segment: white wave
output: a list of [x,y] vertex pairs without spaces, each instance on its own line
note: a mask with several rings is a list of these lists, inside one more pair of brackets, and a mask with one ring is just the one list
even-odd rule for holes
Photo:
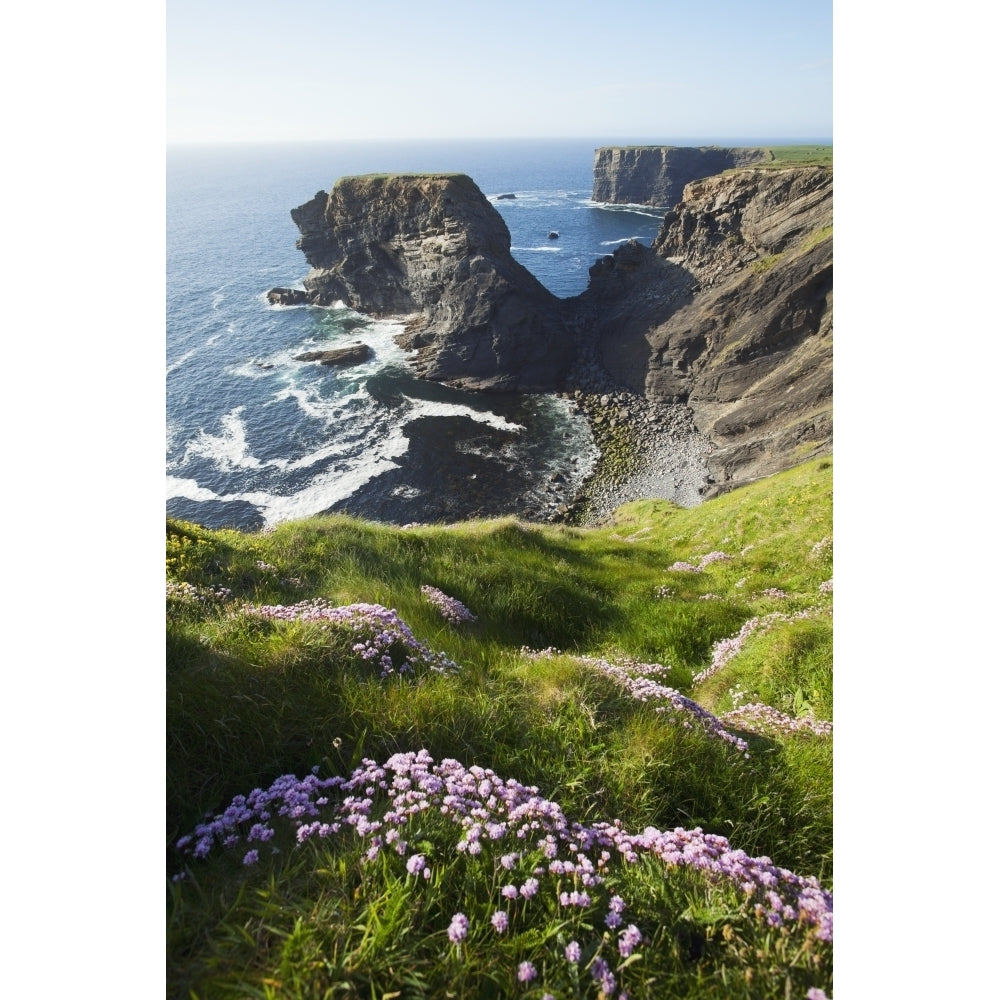
[[195,480],[175,477],[167,475],[166,480],[166,499],[180,498],[195,501],[203,501],[223,499],[219,495],[208,489],[199,486]]
[[165,375],[170,375],[171,373],[179,368],[198,352],[202,348],[199,346],[188,351],[183,354],[177,359],[167,365],[166,371]]
[[659,208],[647,205],[608,203],[598,202],[588,199],[582,203],[588,207],[611,212],[627,213],[645,216],[649,218],[662,219],[668,210],[667,208]]
[[642,237],[637,236],[632,236],[614,240],[601,241],[599,245],[602,246],[612,246],[621,245],[633,241],[643,243]]
[[[203,350],[211,346],[222,336],[221,332],[215,334],[203,343],[192,348],[167,365],[165,375],[169,375],[173,372],[178,369],[194,356]],[[233,328],[231,323],[227,332],[231,333]]]
[[320,421],[328,427],[341,419],[353,400],[369,398],[364,388],[348,395],[327,398],[320,395],[318,391],[320,383],[318,379],[308,385],[289,385],[273,395],[271,403],[293,400],[301,411],[310,418]]
[[523,425],[510,422],[503,417],[491,411],[481,412],[465,405],[440,402],[434,402],[414,399],[404,395],[403,397],[412,407],[411,413],[406,417],[410,420],[425,416],[435,416],[448,417],[465,416],[477,422],[486,424],[500,430],[519,433],[526,429]]
[[181,464],[185,464],[191,457],[201,457],[209,459],[219,470],[230,471],[236,468],[260,469],[264,464],[251,454],[247,440],[245,426],[241,417],[245,407],[240,406],[221,417],[222,433],[218,435],[209,434],[200,428],[197,438],[188,443]]
[[562,247],[550,245],[532,246],[531,247],[525,246],[512,246],[510,251],[525,252],[549,252],[556,253],[561,251]]
[[[266,525],[270,526],[289,520],[309,517],[346,500],[370,480],[399,466],[395,459],[405,454],[408,448],[408,441],[398,427],[380,442],[378,452],[374,454],[368,453],[347,470],[338,467],[328,469],[314,477],[306,486],[292,494],[283,495],[260,490],[220,494],[199,486],[194,480],[167,476],[167,499],[183,498],[195,501],[245,502],[257,508]],[[287,464],[289,468],[302,467],[309,457]]]

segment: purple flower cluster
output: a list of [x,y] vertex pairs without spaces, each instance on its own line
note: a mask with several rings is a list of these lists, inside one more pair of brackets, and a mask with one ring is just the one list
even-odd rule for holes
[[669,567],[669,571],[700,573],[708,566],[716,562],[725,561],[732,559],[732,557],[724,552],[720,551],[712,551],[700,557],[696,565],[686,561],[677,561]]
[[[644,702],[661,702],[655,709],[659,714],[671,711],[678,713],[683,725],[689,728],[691,716],[697,720],[710,735],[731,744],[746,755],[748,745],[746,741],[729,732],[718,718],[698,704],[675,689],[659,683],[655,677],[668,671],[670,667],[659,664],[647,664],[626,658],[620,665],[595,657],[578,656],[573,658],[574,662],[603,674],[619,685],[634,699]],[[536,659],[550,654],[545,651],[529,654]]]
[[432,604],[436,606],[446,621],[456,625],[477,620],[477,616],[471,613],[469,609],[458,600],[447,595],[440,590],[429,585],[423,585],[420,590]]
[[380,678],[384,679],[395,674],[412,674],[421,669],[442,673],[457,671],[461,668],[441,652],[434,652],[415,638],[409,627],[396,612],[377,604],[357,604],[333,607],[321,598],[288,606],[246,606],[244,611],[273,620],[321,623],[351,631],[357,639],[351,650],[364,661],[378,667]]
[[740,706],[720,717],[722,722],[744,730],[768,736],[803,733],[804,732],[819,736],[828,736],[832,734],[833,723],[806,717],[793,717],[765,704],[756,703]]
[[[686,868],[700,872],[709,881],[731,883],[755,915],[770,926],[799,925],[822,940],[832,941],[832,896],[815,878],[803,877],[731,847],[726,838],[694,830],[661,831],[649,826],[641,833],[627,833],[618,820],[588,826],[569,821],[557,804],[538,795],[538,788],[499,778],[493,771],[476,766],[467,769],[452,758],[436,763],[426,751],[395,754],[382,766],[366,758],[348,779],[282,776],[267,790],[256,789],[247,796],[237,796],[226,810],[177,842],[180,851],[202,859],[215,847],[238,850],[253,839],[270,840],[278,817],[295,832],[296,841],[334,836],[360,839],[365,858],[372,861],[390,850],[401,859],[409,854],[407,838],[418,827],[426,835],[426,814],[437,814],[458,831],[454,857],[471,854],[461,846],[484,839],[489,848],[476,863],[503,869],[500,856],[540,851],[547,865],[528,859],[532,874],[518,887],[512,883],[500,888],[489,923],[499,934],[540,895],[568,909],[579,908],[612,928],[619,926],[627,903],[610,889],[618,865],[638,864],[644,856],[658,859],[667,868]],[[468,920],[459,912],[448,927],[448,938],[457,944],[468,934]],[[641,941],[639,930],[630,924],[619,936],[619,948],[634,949]],[[410,855],[401,865],[413,876],[424,861],[423,855]],[[567,949],[567,961],[579,953],[574,941]],[[257,861],[255,849],[243,858],[247,865]],[[569,877],[573,890],[564,888]]]
[[833,578],[828,580],[821,583],[819,587],[819,592],[822,594],[833,593]]
[[809,618],[816,614],[816,609],[805,609],[791,614],[776,612],[752,618],[745,622],[738,634],[716,642],[712,648],[712,660],[708,667],[693,676],[692,683],[697,684],[714,675],[733,659],[742,649],[747,640],[755,633],[765,633],[780,622],[788,622]]

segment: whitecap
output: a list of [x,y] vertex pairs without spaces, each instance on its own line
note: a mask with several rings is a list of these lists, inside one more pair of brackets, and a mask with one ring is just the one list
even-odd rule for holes
[[246,430],[241,415],[246,407],[240,406],[221,417],[222,433],[218,435],[209,434],[203,428],[199,429],[198,436],[187,444],[181,464],[185,464],[192,457],[208,458],[221,471],[231,471],[236,468],[259,469],[264,464],[251,454],[246,437]]
[[413,407],[407,418],[412,419],[425,416],[448,417],[465,416],[477,422],[486,424],[500,430],[515,433],[521,433],[526,429],[523,425],[510,422],[502,416],[491,411],[479,411],[465,405],[441,402],[435,402],[416,399],[403,395],[403,399]]
[[166,497],[168,501],[175,498],[186,499],[198,502],[223,499],[211,490],[199,486],[195,480],[175,477],[167,475],[166,480]]

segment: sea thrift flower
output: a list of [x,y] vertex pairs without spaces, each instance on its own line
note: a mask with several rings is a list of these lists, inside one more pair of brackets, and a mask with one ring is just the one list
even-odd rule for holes
[[632,952],[642,941],[642,934],[634,924],[630,924],[625,931],[621,933],[618,943],[619,952],[623,958],[627,958]]
[[811,987],[806,994],[806,1000],[828,1000],[827,996],[824,990],[816,987]]
[[243,864],[249,866],[257,863],[259,859],[258,851],[255,848],[246,853],[243,859]]
[[[499,832],[498,853],[530,843],[556,844],[564,872],[587,888],[574,890],[576,904],[590,911],[583,917],[591,926],[602,911],[619,915],[626,909],[624,900],[604,885],[624,866],[655,859],[664,867],[699,872],[706,880],[728,882],[740,895],[747,914],[770,926],[789,928],[789,932],[808,934],[821,942],[833,941],[832,895],[814,878],[800,876],[774,865],[768,857],[754,858],[731,846],[726,838],[694,829],[627,831],[618,820],[587,825],[570,821],[556,803],[541,797],[538,788],[503,779],[487,769],[447,759],[436,762],[426,751],[393,754],[383,765],[365,758],[349,777],[281,776],[270,787],[235,797],[225,811],[206,819],[178,841],[177,848],[193,859],[206,858],[212,851],[245,850],[250,828],[267,822],[269,830],[286,823],[293,842],[338,835],[347,847],[356,839],[359,855],[373,860],[386,851],[397,852],[398,839],[388,836],[394,830],[414,839],[425,824],[423,813],[429,809],[446,826],[454,826],[456,837],[446,831],[436,851],[464,840],[473,827]],[[541,866],[539,874],[524,882],[530,895],[541,893],[543,878],[558,896],[558,880],[567,876]],[[468,919],[457,913],[448,928],[448,939],[457,945],[467,937]],[[521,896],[516,885],[508,883],[498,893],[503,900],[516,901]],[[567,960],[579,961],[579,942],[572,942],[566,951]],[[252,864],[257,852],[250,851],[247,862]],[[411,874],[419,868],[416,862],[406,870]]]
[[534,965],[529,961],[523,961],[518,965],[517,977],[519,982],[528,983],[537,977],[537,971]]
[[686,561],[677,561],[669,567],[669,571],[682,572],[690,572],[695,573],[700,572],[699,568]]
[[413,875],[417,875],[422,872],[425,866],[425,857],[421,854],[417,854],[410,857],[406,864],[406,868],[409,874]]
[[581,948],[578,942],[574,940],[569,943],[565,949],[565,956],[567,960],[572,963],[579,963],[581,956]]
[[351,649],[361,660],[378,666],[381,680],[395,674],[412,674],[420,668],[441,674],[461,669],[442,652],[434,652],[415,638],[409,627],[395,611],[376,604],[358,604],[336,607],[330,606],[322,598],[289,606],[245,606],[244,611],[272,620],[311,622],[348,631],[357,638]]
[[457,944],[466,938],[468,930],[468,920],[464,914],[460,913],[456,913],[453,917],[447,931],[449,939],[453,943]]
[[460,601],[445,594],[437,588],[427,585],[421,586],[421,592],[427,597],[429,601],[437,607],[443,617],[452,624],[460,624],[467,621],[474,621],[478,618],[468,610]]
[[790,622],[812,617],[816,614],[818,609],[807,609],[791,614],[774,612],[767,615],[753,618],[745,622],[737,635],[716,642],[712,648],[712,660],[709,666],[692,677],[692,683],[697,684],[718,672],[740,652],[748,639],[755,633],[763,634],[771,630],[778,622]]
[[508,926],[508,917],[505,911],[496,911],[491,918],[491,922],[495,930],[499,933],[505,932]]
[[[748,745],[744,740],[729,732],[716,717],[692,700],[674,689],[661,684],[652,678],[670,669],[659,664],[645,664],[632,660],[626,660],[623,667],[597,657],[574,657],[574,661],[603,674],[617,683],[638,701],[659,703],[655,710],[659,713],[674,711],[685,726],[691,728],[690,718],[696,719],[710,735],[722,739],[745,753]],[[546,654],[542,653],[529,654],[534,658],[540,658]]]

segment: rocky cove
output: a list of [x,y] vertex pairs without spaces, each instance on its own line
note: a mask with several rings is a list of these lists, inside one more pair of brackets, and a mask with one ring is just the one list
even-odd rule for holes
[[[301,235],[297,243],[311,267],[302,289],[272,289],[271,302],[329,304],[339,300],[360,312],[377,317],[406,317],[400,343],[414,353],[416,371],[426,380],[483,391],[560,394],[587,417],[602,457],[581,493],[569,492],[558,479],[547,487],[548,503],[523,510],[511,494],[509,512],[533,519],[594,523],[626,500],[658,496],[685,505],[831,450],[832,442],[832,167],[773,165],[770,151],[631,147],[595,151],[594,201],[651,204],[679,189],[682,197],[667,209],[652,247],[630,241],[592,265],[587,291],[567,300],[555,297],[510,255],[510,234],[501,216],[469,177],[459,174],[368,175],[342,178],[291,213]],[[456,508],[455,519],[473,514]]]

